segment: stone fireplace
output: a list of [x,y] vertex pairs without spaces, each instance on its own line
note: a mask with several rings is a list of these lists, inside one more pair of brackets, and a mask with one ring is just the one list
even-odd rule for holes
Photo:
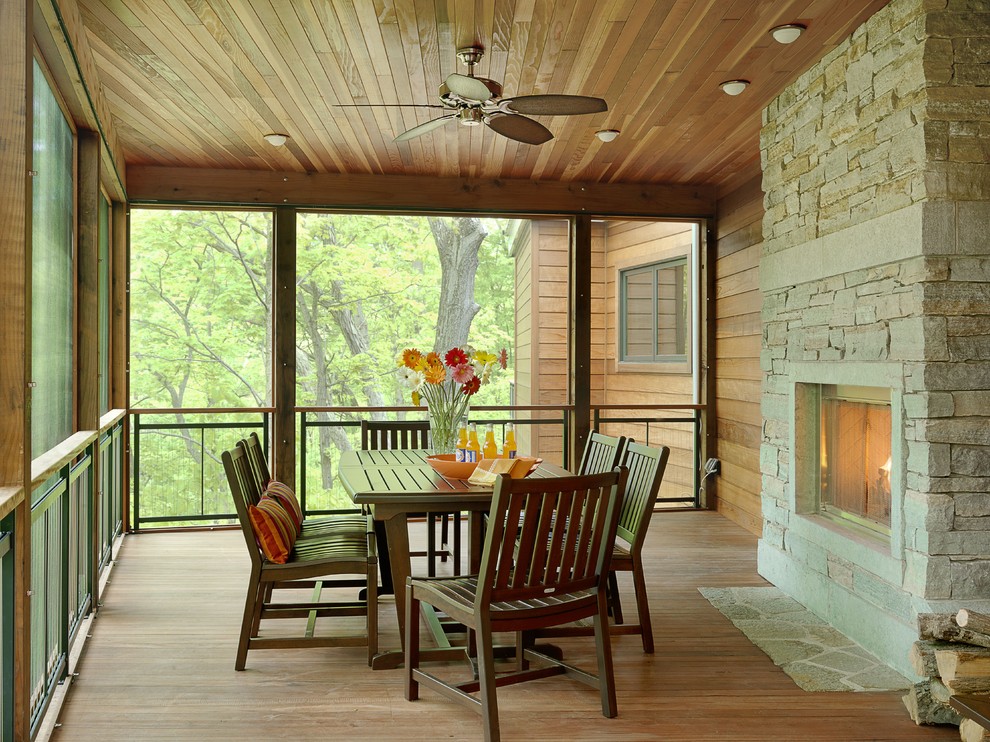
[[759,548],[759,570],[765,577],[904,674],[914,676],[908,659],[918,613],[990,608],[990,153],[990,14],[973,12],[963,0],[894,0],[766,107],[761,137],[765,214],[760,272],[763,297],[762,408],[764,423],[761,451],[763,532]]

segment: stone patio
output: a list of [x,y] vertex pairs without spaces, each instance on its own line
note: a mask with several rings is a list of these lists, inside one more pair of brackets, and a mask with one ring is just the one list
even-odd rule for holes
[[807,691],[887,691],[911,688],[912,682],[888,666],[775,587],[698,588],[702,595],[792,678],[798,686]]

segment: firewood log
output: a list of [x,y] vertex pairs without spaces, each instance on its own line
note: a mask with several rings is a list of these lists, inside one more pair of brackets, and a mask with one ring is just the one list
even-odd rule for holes
[[936,662],[941,680],[949,687],[949,682],[958,679],[984,679],[990,690],[990,649],[982,648],[968,648],[956,647],[949,649],[939,649],[935,651]]
[[959,724],[962,717],[952,708],[936,699],[934,695],[931,681],[926,681],[915,685],[901,698],[911,717],[917,725]]
[[938,640],[990,648],[990,635],[983,634],[960,626],[956,623],[956,616],[952,614],[918,614],[919,637],[923,640]]
[[956,621],[959,626],[975,632],[990,635],[990,615],[980,613],[966,609],[960,609],[956,615]]
[[937,678],[938,672],[935,656],[935,651],[941,649],[949,649],[956,645],[949,642],[928,640],[914,642],[909,652],[909,660],[914,670],[919,676]]
[[969,719],[962,719],[959,726],[961,742],[990,742],[990,731],[983,728],[980,724],[973,720]]

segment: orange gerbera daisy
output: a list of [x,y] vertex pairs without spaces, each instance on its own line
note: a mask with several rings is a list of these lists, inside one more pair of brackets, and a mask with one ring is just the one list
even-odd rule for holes
[[439,384],[443,382],[446,376],[446,371],[442,363],[438,362],[439,363],[427,364],[424,370],[424,377],[426,382],[432,384]]
[[415,369],[422,359],[422,354],[418,349],[412,348],[408,348],[403,351],[402,358],[402,364],[409,368]]

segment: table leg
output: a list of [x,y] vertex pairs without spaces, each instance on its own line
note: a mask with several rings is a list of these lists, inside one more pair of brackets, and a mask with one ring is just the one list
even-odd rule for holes
[[[399,628],[400,646],[404,647],[405,627],[406,579],[411,573],[411,563],[409,552],[408,523],[405,513],[398,513],[383,522],[387,538],[397,615]],[[438,648],[422,648],[420,653],[421,661],[456,661],[464,658],[464,649],[460,647],[442,647]],[[391,669],[400,667],[403,661],[403,649],[381,651],[372,661],[372,669]]]
[[480,571],[481,557],[485,534],[484,529],[484,524],[486,513],[474,511],[469,512],[468,528],[469,569],[468,574],[476,574]]
[[411,573],[411,566],[407,518],[405,514],[400,513],[387,519],[384,523],[388,544],[388,551],[391,564],[391,572],[399,629],[400,643],[404,643],[405,604],[406,600],[406,581]]
[[389,542],[386,532],[384,522],[376,519],[373,523],[376,537],[379,547],[379,569],[382,585],[378,595],[390,595],[394,593],[393,577],[391,567],[391,559],[388,547]]

